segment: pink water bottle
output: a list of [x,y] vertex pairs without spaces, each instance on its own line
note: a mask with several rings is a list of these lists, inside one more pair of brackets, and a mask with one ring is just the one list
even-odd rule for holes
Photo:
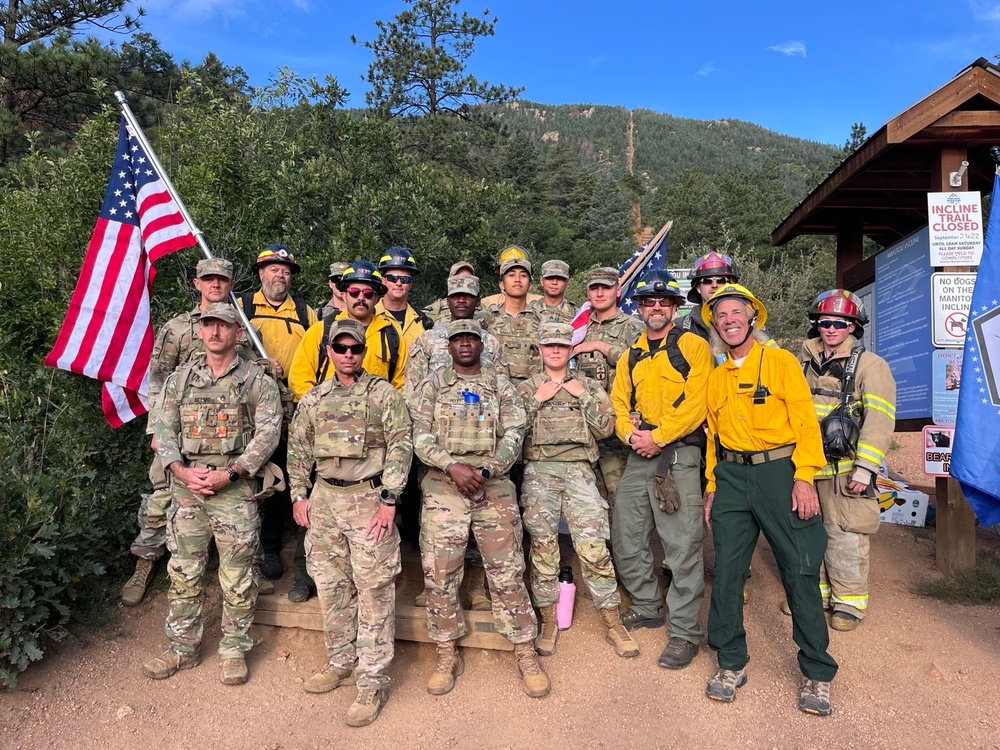
[[562,630],[568,629],[572,625],[576,586],[573,582],[573,574],[571,566],[565,566],[561,568],[558,578],[560,591],[558,602],[556,606],[556,616],[558,628]]

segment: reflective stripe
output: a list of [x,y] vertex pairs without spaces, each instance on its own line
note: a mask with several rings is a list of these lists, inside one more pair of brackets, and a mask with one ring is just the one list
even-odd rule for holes
[[839,461],[835,468],[832,464],[828,464],[820,470],[816,472],[815,477],[820,478],[827,477],[831,477],[836,474],[840,474],[848,472],[853,468],[854,462],[851,458],[847,458]]
[[866,409],[872,409],[881,412],[894,421],[896,417],[896,410],[894,404],[877,396],[870,394],[865,394],[863,398],[863,404]]
[[885,453],[873,445],[859,442],[857,449],[857,458],[868,460],[878,465],[885,457]]
[[814,403],[814,409],[817,416],[820,420],[828,415],[839,405],[838,403],[828,404]]
[[834,594],[831,599],[835,604],[838,603],[850,606],[860,611],[866,610],[868,606],[869,594],[851,595],[838,595]]

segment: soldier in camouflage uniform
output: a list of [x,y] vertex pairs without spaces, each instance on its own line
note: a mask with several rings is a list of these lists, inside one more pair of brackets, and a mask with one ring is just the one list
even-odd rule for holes
[[[619,271],[611,266],[589,270],[587,281],[587,294],[591,307],[584,340],[574,348],[573,355],[580,371],[596,381],[609,393],[614,379],[616,364],[623,353],[638,340],[644,329],[641,319],[626,314],[618,308],[619,286]],[[614,433],[599,444],[599,466],[608,502],[613,505],[617,487],[625,467],[629,450]]]
[[[446,298],[440,298],[423,308],[422,312],[429,316],[436,323],[440,322],[445,323],[451,319],[446,294]],[[455,276],[461,275],[476,276],[474,266],[468,261],[458,261],[451,266],[449,273],[449,278]]]
[[226,303],[212,303],[200,314],[199,333],[206,350],[168,377],[160,403],[154,406],[153,419],[158,454],[171,479],[173,498],[168,518],[167,543],[171,558],[168,568],[171,581],[165,631],[171,645],[166,652],[143,665],[143,672],[152,679],[163,679],[200,663],[206,566],[210,542],[214,537],[219,556],[219,580],[223,592],[222,637],[219,647],[223,684],[244,684],[247,679],[246,655],[253,643],[249,632],[258,590],[251,569],[259,546],[259,521],[254,477],[262,470],[280,440],[282,416],[278,387],[262,366],[236,356],[236,341],[244,333],[234,308]]
[[465,668],[456,641],[467,632],[458,596],[463,574],[463,558],[471,528],[483,557],[492,598],[493,617],[497,630],[515,645],[515,654],[525,693],[537,698],[549,694],[549,680],[539,665],[533,641],[537,633],[537,623],[523,579],[525,567],[521,539],[523,534],[513,483],[505,476],[520,454],[525,426],[524,406],[509,380],[492,368],[481,367],[482,329],[476,320],[453,320],[447,324],[453,367],[435,371],[417,387],[412,406],[414,451],[429,468],[423,480],[421,550],[428,600],[428,632],[437,645],[437,666],[428,683],[428,692],[437,696],[449,692]]
[[570,272],[569,265],[563,260],[550,260],[542,263],[540,278],[543,294],[543,298],[529,302],[528,308],[536,313],[541,321],[555,320],[559,322],[570,323],[576,314],[577,306],[565,298],[565,291],[570,278]]
[[567,323],[547,322],[539,330],[539,344],[544,370],[516,388],[524,401],[528,426],[524,446],[525,469],[522,490],[523,523],[531,539],[531,589],[541,616],[541,631],[535,646],[541,655],[555,654],[558,635],[555,606],[559,596],[558,574],[560,558],[558,532],[561,515],[565,517],[579,558],[584,579],[607,628],[606,638],[622,658],[639,655],[638,645],[622,624],[618,608],[621,602],[614,568],[606,542],[609,537],[608,503],[598,494],[592,464],[598,459],[598,441],[613,433],[615,417],[611,403],[601,384],[568,370],[573,328]]
[[[217,258],[201,260],[197,265],[194,285],[200,296],[200,302],[196,307],[169,320],[158,332],[152,353],[149,380],[149,400],[154,404],[162,393],[166,378],[195,353],[203,351],[203,344],[198,335],[198,315],[210,304],[227,300],[233,284],[233,267],[231,261]],[[153,492],[142,496],[138,514],[139,532],[131,547],[131,553],[138,558],[134,573],[122,589],[122,603],[126,606],[135,606],[141,602],[152,576],[155,562],[166,552],[166,519],[171,493],[162,464],[155,453],[156,447],[151,418],[148,422],[147,433],[151,438],[154,456],[149,472],[149,478],[153,486]]]
[[345,293],[340,291],[337,285],[340,281],[344,273],[350,264],[346,262],[334,262],[330,264],[328,279],[328,285],[331,290],[331,298],[326,304],[320,307],[315,310],[318,319],[322,320],[330,316],[335,317],[347,307],[346,297]]
[[411,421],[403,398],[388,382],[361,369],[367,335],[363,324],[347,317],[332,324],[327,353],[336,370],[333,376],[308,392],[300,401],[289,432],[288,468],[295,520],[307,529],[305,544],[308,570],[316,584],[323,624],[328,664],[304,683],[306,692],[324,693],[356,680],[359,695],[345,717],[349,726],[364,726],[374,722],[386,700],[389,678],[385,673],[394,655],[395,579],[400,571],[399,537],[394,526],[396,503],[405,483],[412,459]]
[[499,339],[504,348],[504,355],[509,369],[511,382],[516,385],[540,371],[541,365],[536,346],[539,319],[537,314],[528,308],[527,294],[530,284],[532,268],[529,260],[511,257],[500,265],[501,286],[504,294],[504,300],[487,308],[488,315],[483,322],[484,328]]

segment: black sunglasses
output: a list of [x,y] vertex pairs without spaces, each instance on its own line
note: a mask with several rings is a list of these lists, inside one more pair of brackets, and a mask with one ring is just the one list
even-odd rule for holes
[[350,288],[347,293],[351,298],[356,299],[362,296],[368,301],[376,296],[375,290],[368,288]]
[[673,298],[640,297],[639,300],[641,307],[651,308],[658,304],[662,308],[670,307],[677,305]]
[[387,282],[392,283],[400,282],[406,285],[411,284],[413,280],[413,277],[409,275],[401,275],[397,274],[387,273],[382,276]]
[[362,354],[365,349],[365,345],[360,343],[351,345],[339,343],[334,343],[330,345],[335,354],[344,355],[349,351],[352,354],[357,356]]
[[817,322],[817,326],[824,329],[831,328],[838,330],[844,330],[851,324],[847,321],[841,320],[821,320]]

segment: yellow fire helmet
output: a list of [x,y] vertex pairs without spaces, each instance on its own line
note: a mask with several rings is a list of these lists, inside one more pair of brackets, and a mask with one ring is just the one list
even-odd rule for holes
[[531,260],[530,253],[524,248],[518,245],[507,245],[498,254],[496,260],[496,265],[498,269],[505,261],[514,259],[519,260],[527,260],[530,264]]
[[734,283],[729,283],[717,289],[708,302],[701,307],[701,316],[706,325],[712,326],[714,310],[717,303],[728,298],[737,298],[744,301],[754,308],[756,315],[755,328],[760,329],[764,327],[768,316],[766,307],[744,286]]

